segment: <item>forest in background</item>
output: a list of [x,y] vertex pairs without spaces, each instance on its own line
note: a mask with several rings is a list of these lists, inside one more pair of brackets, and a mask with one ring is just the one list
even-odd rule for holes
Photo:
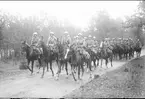
[[123,21],[120,17],[115,19],[111,18],[107,11],[103,10],[98,12],[94,15],[92,17],[89,23],[89,27],[84,29],[83,30],[77,27],[72,24],[67,20],[60,21],[60,20],[53,16],[49,15],[45,12],[41,14],[41,17],[36,16],[32,16],[25,18],[24,18],[20,15],[15,16],[10,14],[10,13],[0,10],[0,49],[8,49],[12,48],[15,49],[19,49],[22,40],[25,40],[30,44],[31,37],[34,32],[38,32],[40,36],[41,35],[44,36],[45,43],[49,35],[49,32],[52,31],[54,32],[56,37],[60,38],[64,32],[64,31],[68,31],[71,36],[72,37],[76,35],[80,32],[82,32],[84,36],[93,35],[94,37],[95,35],[97,40],[101,40],[107,37],[114,38],[121,37],[132,37],[130,38],[138,37],[142,42],[142,44],[144,44],[144,40],[145,34],[144,36],[145,22],[145,1],[140,1],[137,10],[133,15],[124,17],[127,20]]

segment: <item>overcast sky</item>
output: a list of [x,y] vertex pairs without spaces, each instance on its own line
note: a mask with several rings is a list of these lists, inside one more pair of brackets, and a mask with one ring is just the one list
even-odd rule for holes
[[122,18],[127,15],[131,15],[137,7],[139,1],[0,1],[0,9],[1,9],[5,10],[13,14],[19,13],[20,14],[24,17],[27,17],[33,15],[39,15],[41,11],[47,12],[49,15],[53,15],[58,17],[60,19],[64,19],[66,18],[74,24],[80,27],[84,27],[86,26],[88,21],[95,12],[104,9],[108,11],[108,12],[113,18],[120,17]]

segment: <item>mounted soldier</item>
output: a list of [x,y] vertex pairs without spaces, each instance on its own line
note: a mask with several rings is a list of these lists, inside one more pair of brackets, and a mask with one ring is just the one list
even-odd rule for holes
[[82,33],[79,33],[78,35],[77,44],[78,48],[83,48],[83,42],[84,40],[82,36]]
[[95,36],[91,39],[89,40],[91,40],[89,44],[90,44],[89,48],[95,53],[97,53],[98,47],[98,42],[96,41],[96,37]]
[[89,35],[88,38],[87,43],[87,47],[91,49],[93,47],[93,43],[94,43],[91,35]]
[[108,40],[107,42],[108,38],[106,38],[101,42],[100,47],[102,51],[103,49],[105,53],[107,53],[108,45]]
[[93,40],[93,44],[94,46],[92,47],[96,47],[96,37],[94,35]]
[[54,35],[54,32],[50,32],[50,36],[48,38],[47,42],[47,46],[49,46],[53,52],[55,49],[55,47],[57,43],[57,39]]
[[78,38],[78,34],[77,36],[74,36],[74,38],[71,44],[72,46],[73,44],[73,47],[76,51],[77,49]]
[[81,32],[80,34],[79,32],[78,36],[77,45],[77,51],[79,51],[83,56],[84,54],[84,58],[85,56],[88,60],[90,57],[90,56],[88,52],[87,51],[86,52],[84,48],[85,46],[84,39]]
[[142,48],[142,44],[140,40],[138,39],[137,38],[136,45],[137,47]]
[[63,36],[61,40],[61,44],[62,44],[66,47],[64,48],[68,48],[70,46],[71,42],[71,38],[67,31],[65,31]]
[[[39,47],[39,44],[45,43],[44,42],[43,36],[42,35],[39,39],[38,44]],[[40,46],[39,48],[40,50],[43,55],[43,50]]]
[[84,37],[83,41],[83,45],[85,49],[87,46],[87,37]]
[[32,36],[31,45],[32,49],[31,54],[35,51],[36,53],[40,55],[41,53],[42,55],[42,52],[40,48],[39,46],[38,48],[39,38],[39,37],[37,32],[34,32]]

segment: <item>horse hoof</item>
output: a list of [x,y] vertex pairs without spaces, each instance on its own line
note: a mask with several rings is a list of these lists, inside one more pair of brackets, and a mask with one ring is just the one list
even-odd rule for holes
[[43,76],[40,77],[43,78]]
[[38,71],[37,73],[39,73]]

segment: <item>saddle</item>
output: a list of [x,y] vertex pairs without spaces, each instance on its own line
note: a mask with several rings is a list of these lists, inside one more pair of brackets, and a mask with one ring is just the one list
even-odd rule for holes
[[39,50],[41,49],[36,46],[32,45],[31,48],[32,46],[32,53],[30,54],[35,53],[37,55],[39,55],[43,53]]

